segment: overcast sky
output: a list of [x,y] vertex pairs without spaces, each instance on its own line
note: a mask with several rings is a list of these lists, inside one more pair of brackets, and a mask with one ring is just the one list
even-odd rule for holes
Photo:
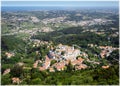
[[2,1],[1,5],[4,6],[76,6],[79,7],[77,6],[82,7],[118,7],[119,4],[118,1]]

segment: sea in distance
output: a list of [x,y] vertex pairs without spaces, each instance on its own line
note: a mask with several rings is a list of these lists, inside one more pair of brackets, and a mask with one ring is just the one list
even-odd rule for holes
[[73,7],[59,6],[1,6],[1,11],[36,11],[49,10],[72,10],[85,9],[101,9],[102,8],[103,10],[104,7]]

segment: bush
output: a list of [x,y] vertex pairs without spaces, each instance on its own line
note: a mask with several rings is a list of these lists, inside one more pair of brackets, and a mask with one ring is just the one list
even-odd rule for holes
[[50,66],[51,66],[57,62],[56,60],[52,60],[50,64]]
[[20,77],[23,72],[23,68],[21,66],[17,65],[15,65],[11,70],[10,74],[14,77]]
[[36,78],[32,80],[31,83],[31,84],[36,85],[40,85],[41,81],[41,79],[40,78]]

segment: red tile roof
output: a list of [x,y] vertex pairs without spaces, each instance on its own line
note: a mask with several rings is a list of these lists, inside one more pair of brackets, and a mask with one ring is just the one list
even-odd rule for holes
[[4,75],[8,74],[10,72],[10,68],[9,68],[5,70],[3,74]]
[[76,71],[77,70],[83,69],[87,68],[87,65],[83,64],[79,64],[81,65],[75,66]]
[[18,84],[22,81],[18,78],[16,77],[13,77],[12,80],[13,83],[16,83]]
[[109,65],[105,66],[102,66],[103,69],[108,69],[109,67]]

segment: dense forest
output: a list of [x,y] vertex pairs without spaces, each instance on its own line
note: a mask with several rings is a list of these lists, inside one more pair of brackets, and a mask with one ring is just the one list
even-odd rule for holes
[[55,73],[51,73],[47,71],[41,71],[40,73],[40,71],[36,69],[26,70],[22,70],[22,68],[17,66],[14,67],[16,68],[13,68],[11,73],[9,74],[4,75],[4,77],[2,77],[2,83],[3,85],[7,84],[11,84],[12,81],[11,81],[10,77],[20,77],[20,79],[23,79],[22,83],[20,84],[24,85],[28,84],[31,85],[35,85],[33,84],[40,85],[51,85],[49,84],[54,85],[108,85],[106,84],[113,85],[118,85],[119,83],[119,77],[118,79],[119,73],[119,66],[117,65],[113,65],[115,66],[112,66],[108,69],[103,69],[98,67],[94,69],[88,69],[76,71],[73,70],[57,72],[57,70]]
[[16,50],[24,48],[26,44],[25,41],[24,41],[21,39],[17,38],[13,35],[9,36],[2,36],[1,38],[1,42],[2,46],[1,49],[4,50]]
[[52,41],[56,44],[60,43],[64,44],[73,45],[71,44],[76,44],[82,47],[82,46],[85,47],[87,46],[87,44],[91,43],[99,45],[108,45],[118,47],[119,43],[119,39],[118,41],[119,37],[118,36],[116,37],[111,37],[108,43],[108,35],[109,35],[108,31],[106,35],[102,35],[102,34],[100,35],[96,34],[93,32],[88,32],[90,31],[84,32],[83,31],[82,27],[72,27],[70,28],[66,28],[62,30],[52,32],[48,33],[41,33],[37,35],[35,35],[31,38],[36,39],[38,39],[46,41]]

